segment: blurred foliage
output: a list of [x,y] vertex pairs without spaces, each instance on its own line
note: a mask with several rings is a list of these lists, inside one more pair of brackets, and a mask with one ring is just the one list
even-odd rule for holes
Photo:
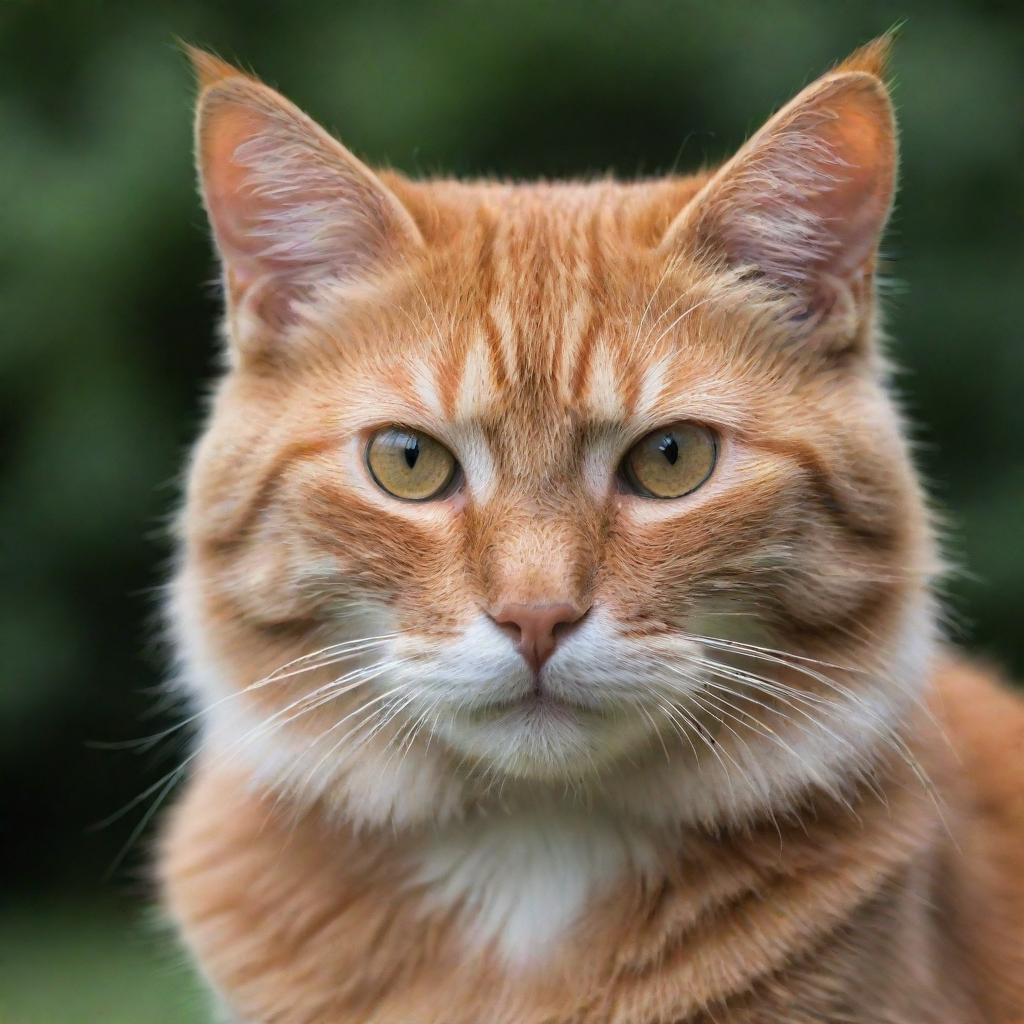
[[45,907],[21,905],[0,915],[0,1020],[5,1024],[197,1024],[210,1020],[208,997],[166,931],[140,918],[133,907],[75,898]]
[[[893,63],[903,142],[902,194],[886,248],[892,277],[890,326],[922,465],[945,517],[955,571],[949,585],[951,617],[960,640],[1020,673],[1024,672],[1024,587],[1022,409],[1022,137],[1024,6],[978,2],[862,3],[525,0],[521,2],[276,2],[0,0],[0,374],[0,567],[0,638],[6,667],[0,686],[0,823],[6,880],[28,897],[61,883],[96,887],[145,810],[145,800],[114,824],[94,832],[89,827],[133,799],[181,757],[181,740],[160,756],[94,746],[158,731],[170,720],[154,695],[166,668],[153,620],[168,553],[163,524],[175,505],[181,459],[200,422],[201,396],[214,367],[215,271],[193,182],[190,149],[192,80],[174,43],[175,35],[241,59],[340,134],[360,155],[410,172],[551,176],[610,170],[632,177],[721,159],[797,88],[862,42],[906,18]],[[112,887],[122,891],[145,858],[145,844],[136,844]]]

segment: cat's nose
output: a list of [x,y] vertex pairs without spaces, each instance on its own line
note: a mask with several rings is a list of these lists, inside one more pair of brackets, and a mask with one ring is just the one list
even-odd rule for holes
[[549,603],[521,604],[514,603],[504,605],[492,612],[490,617],[511,636],[519,651],[536,674],[554,652],[558,643],[579,623],[589,610],[569,603]]

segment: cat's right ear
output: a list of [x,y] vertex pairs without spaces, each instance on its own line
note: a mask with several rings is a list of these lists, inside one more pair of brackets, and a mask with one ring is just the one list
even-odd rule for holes
[[423,241],[412,217],[400,201],[367,166],[275,90],[202,50],[185,47],[197,75],[196,152],[202,194],[222,262],[225,287],[234,333],[279,333],[302,316],[302,308],[325,282],[363,278]]

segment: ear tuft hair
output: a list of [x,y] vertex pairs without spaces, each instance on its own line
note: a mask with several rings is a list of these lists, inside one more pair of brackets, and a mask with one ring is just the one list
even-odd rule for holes
[[897,27],[863,45],[834,67],[833,72],[862,72],[873,75],[883,81],[887,81],[888,66],[898,27]]
[[256,81],[255,77],[241,70],[210,52],[183,41],[178,41],[180,46],[191,65],[200,91],[229,79],[237,78]]

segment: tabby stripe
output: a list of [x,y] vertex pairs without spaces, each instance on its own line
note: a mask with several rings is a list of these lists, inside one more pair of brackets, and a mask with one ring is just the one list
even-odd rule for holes
[[845,532],[856,539],[859,543],[889,551],[895,549],[902,535],[900,524],[892,517],[885,518],[884,522],[873,520],[869,521],[853,507],[835,484],[833,475],[810,446],[797,442],[776,441],[761,439],[756,442],[758,447],[796,462],[809,478],[812,487],[818,496],[822,506]]

